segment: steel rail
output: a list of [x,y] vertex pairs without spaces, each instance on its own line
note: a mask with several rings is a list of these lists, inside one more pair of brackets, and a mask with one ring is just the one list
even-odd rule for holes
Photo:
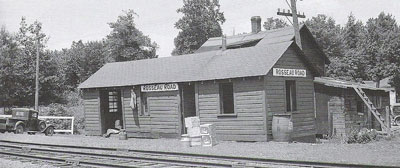
[[[250,157],[232,156],[213,155],[205,154],[184,153],[176,152],[153,151],[145,150],[128,149],[124,151],[130,152],[150,154],[166,155],[173,156],[183,156],[188,157],[207,158],[215,160],[219,159],[222,160],[230,160],[234,163],[244,163],[253,162],[269,164],[268,163],[295,165],[301,166],[318,167],[335,167],[358,168],[399,168],[398,166],[380,165],[363,164],[345,163],[324,162],[310,161],[288,160],[279,159],[261,158]],[[0,140],[0,142],[7,143],[19,144],[24,145],[32,145],[53,147],[66,148],[84,149],[91,150],[114,151],[121,151],[120,148],[96,147],[79,146],[69,145],[47,144],[39,143],[21,142],[4,140]],[[225,165],[219,165],[223,167]],[[217,164],[213,166],[218,166]]]
[[[25,150],[23,149],[28,147],[30,151],[51,152],[56,153],[68,154],[80,156],[92,156],[106,158],[128,159],[130,161],[143,161],[157,163],[163,163],[179,165],[186,166],[196,166],[219,167],[231,167],[231,164],[224,163],[208,162],[204,162],[192,160],[188,161],[189,160],[170,159],[166,158],[161,158],[145,156],[131,156],[125,155],[109,154],[105,154],[90,152],[84,152],[72,151],[56,149],[52,149],[40,148],[20,146],[0,144],[0,148],[2,147]],[[55,157],[56,158],[49,157],[49,159],[45,159],[48,157],[37,156],[33,155],[29,155],[29,153],[23,154],[0,151],[0,154],[6,154],[23,157],[27,157],[31,156],[34,158],[45,160],[59,161],[64,162],[71,159],[62,159]],[[113,167],[121,167],[121,165],[108,163],[104,163],[87,161],[83,161],[78,159],[77,161],[86,165],[106,166]],[[138,167],[136,166],[124,166],[125,167]],[[44,146],[43,144],[39,146]]]

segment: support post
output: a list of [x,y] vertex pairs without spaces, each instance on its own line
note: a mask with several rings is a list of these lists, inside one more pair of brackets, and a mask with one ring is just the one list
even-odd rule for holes
[[36,58],[36,75],[35,86],[36,84],[35,93],[35,110],[40,110],[38,109],[39,103],[39,44],[40,40],[38,37],[37,42],[37,44],[36,49],[37,47]]
[[390,130],[391,126],[390,115],[390,110],[389,106],[386,106],[385,110],[386,112],[385,118],[386,116],[385,121],[385,123],[387,127],[387,132],[389,136],[391,133],[391,128]]
[[299,26],[297,12],[296,4],[296,0],[291,0],[292,15],[293,19],[293,25],[295,33],[295,38],[296,44],[300,47],[298,48],[302,49],[300,33],[299,28]]

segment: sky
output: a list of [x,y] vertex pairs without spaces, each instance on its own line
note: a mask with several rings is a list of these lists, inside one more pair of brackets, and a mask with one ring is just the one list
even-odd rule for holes
[[[37,20],[43,23],[43,30],[50,38],[47,44],[47,49],[56,49],[69,48],[73,41],[81,40],[85,42],[89,41],[100,40],[106,37],[111,31],[107,23],[115,22],[118,16],[123,14],[123,10],[133,9],[139,15],[135,20],[138,29],[148,36],[160,46],[156,53],[161,57],[170,56],[174,46],[174,39],[180,30],[174,28],[174,24],[182,15],[175,11],[183,5],[182,0],[0,0],[0,25],[5,26],[8,31],[17,33],[22,16],[26,17],[28,23],[32,23]],[[325,14],[335,19],[338,24],[345,24],[348,16],[352,11],[355,17],[365,23],[370,18],[377,17],[381,11],[392,14],[396,19],[400,19],[400,0],[302,0],[297,3],[298,11],[304,12],[308,19],[319,14]],[[225,14],[226,21],[222,26],[224,34],[229,35],[251,31],[250,18],[253,16],[261,16],[263,21],[270,17],[287,19],[276,15],[277,9],[289,9],[285,0],[220,0],[221,10]]]

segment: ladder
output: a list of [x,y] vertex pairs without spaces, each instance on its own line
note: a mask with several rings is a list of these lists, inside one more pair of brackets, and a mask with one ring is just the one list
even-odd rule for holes
[[385,119],[382,116],[373,104],[366,94],[361,88],[354,86],[353,87],[355,91],[363,101],[365,103],[369,110],[374,116],[378,121],[379,122],[382,129],[382,131],[384,131],[388,133],[390,133],[390,128],[388,128],[386,124],[384,124]]

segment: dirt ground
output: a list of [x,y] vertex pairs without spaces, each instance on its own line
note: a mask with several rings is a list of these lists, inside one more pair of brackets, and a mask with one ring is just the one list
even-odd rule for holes
[[28,135],[26,134],[18,135],[11,133],[0,134],[0,140],[6,140],[43,143],[91,146],[149,150],[208,154],[237,156],[254,157],[282,159],[333,162],[347,163],[364,164],[383,165],[400,166],[399,152],[400,146],[400,136],[398,135],[390,140],[384,139],[374,142],[366,144],[343,144],[339,142],[329,141],[323,141],[317,144],[305,143],[291,143],[269,142],[234,142],[224,141],[213,147],[186,147],[177,139],[139,139],[131,138],[127,140],[119,140],[117,136],[113,136],[109,138],[98,137],[94,136],[74,135],[55,135],[51,137],[40,135]]

